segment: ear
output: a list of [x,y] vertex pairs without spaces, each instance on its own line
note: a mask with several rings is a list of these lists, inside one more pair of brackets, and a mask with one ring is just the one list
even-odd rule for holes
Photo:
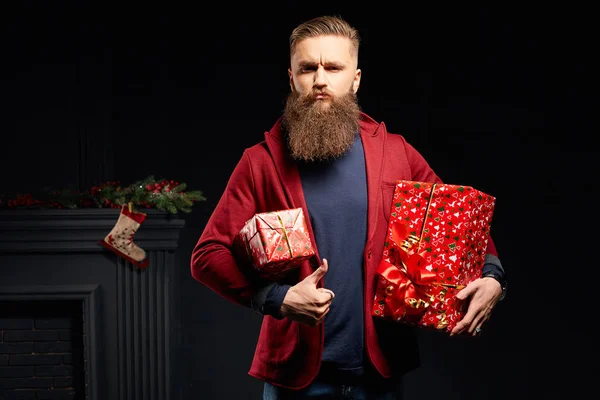
[[359,88],[360,84],[361,77],[362,73],[360,69],[357,69],[355,75],[353,83],[353,90],[355,94],[356,94]]
[[291,92],[295,91],[294,83],[293,78],[293,74],[291,68],[288,68],[289,81]]

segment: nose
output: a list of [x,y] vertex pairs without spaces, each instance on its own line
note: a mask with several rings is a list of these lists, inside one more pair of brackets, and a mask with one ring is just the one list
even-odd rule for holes
[[314,87],[320,89],[326,86],[327,86],[326,79],[326,74],[324,68],[321,66],[319,66],[316,71],[315,75],[314,76]]

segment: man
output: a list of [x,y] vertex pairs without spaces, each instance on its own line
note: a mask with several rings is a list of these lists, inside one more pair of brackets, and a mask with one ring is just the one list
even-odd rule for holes
[[[192,276],[226,299],[253,309],[264,315],[257,346],[249,374],[265,381],[264,399],[311,398],[339,395],[349,398],[400,399],[401,391],[397,386],[403,374],[417,367],[419,362],[415,332],[408,326],[371,317],[376,281],[376,270],[382,255],[395,180],[400,179],[433,182],[442,182],[420,154],[400,135],[388,133],[384,124],[375,121],[359,109],[356,96],[361,77],[358,61],[359,37],[357,31],[341,18],[320,17],[301,24],[291,33],[289,78],[291,91],[282,116],[265,135],[265,140],[245,150],[228,183],[193,252],[191,266]],[[302,207],[316,252],[316,261],[308,261],[283,280],[272,282],[258,278],[233,249],[234,236],[255,213]],[[487,276],[473,282],[459,293],[461,297],[469,300],[468,312],[452,333],[474,335],[487,319],[502,293],[503,270],[493,243],[490,238],[484,270]]]

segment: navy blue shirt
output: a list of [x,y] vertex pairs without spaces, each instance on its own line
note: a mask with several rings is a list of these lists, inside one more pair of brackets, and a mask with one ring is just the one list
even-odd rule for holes
[[[361,375],[363,371],[364,337],[364,292],[363,255],[367,232],[367,187],[364,154],[360,135],[356,139],[348,152],[342,157],[331,161],[312,163],[298,163],[306,203],[318,250],[321,259],[327,259],[329,268],[324,278],[324,286],[336,294],[324,322],[325,343],[323,355],[323,369],[338,371],[345,375]],[[290,285],[269,285],[265,300],[261,306],[262,312],[273,315],[277,314]]]
[[334,369],[344,371],[351,374],[361,374],[363,366],[364,319],[364,281],[363,270],[364,250],[367,234],[367,187],[364,154],[360,137],[358,134],[352,146],[343,157],[331,161],[309,164],[300,164],[299,168],[303,190],[320,258],[327,259],[329,268],[324,278],[324,287],[333,291],[335,296],[324,322],[325,340],[323,363]]

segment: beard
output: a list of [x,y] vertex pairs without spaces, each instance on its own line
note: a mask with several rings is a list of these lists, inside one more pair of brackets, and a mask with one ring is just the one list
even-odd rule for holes
[[355,93],[350,90],[346,95],[335,97],[331,94],[326,100],[316,100],[315,93],[301,97],[297,92],[292,91],[287,98],[282,119],[282,125],[285,131],[290,155],[294,160],[308,162],[333,160],[342,156],[349,150],[360,130],[360,110]]

